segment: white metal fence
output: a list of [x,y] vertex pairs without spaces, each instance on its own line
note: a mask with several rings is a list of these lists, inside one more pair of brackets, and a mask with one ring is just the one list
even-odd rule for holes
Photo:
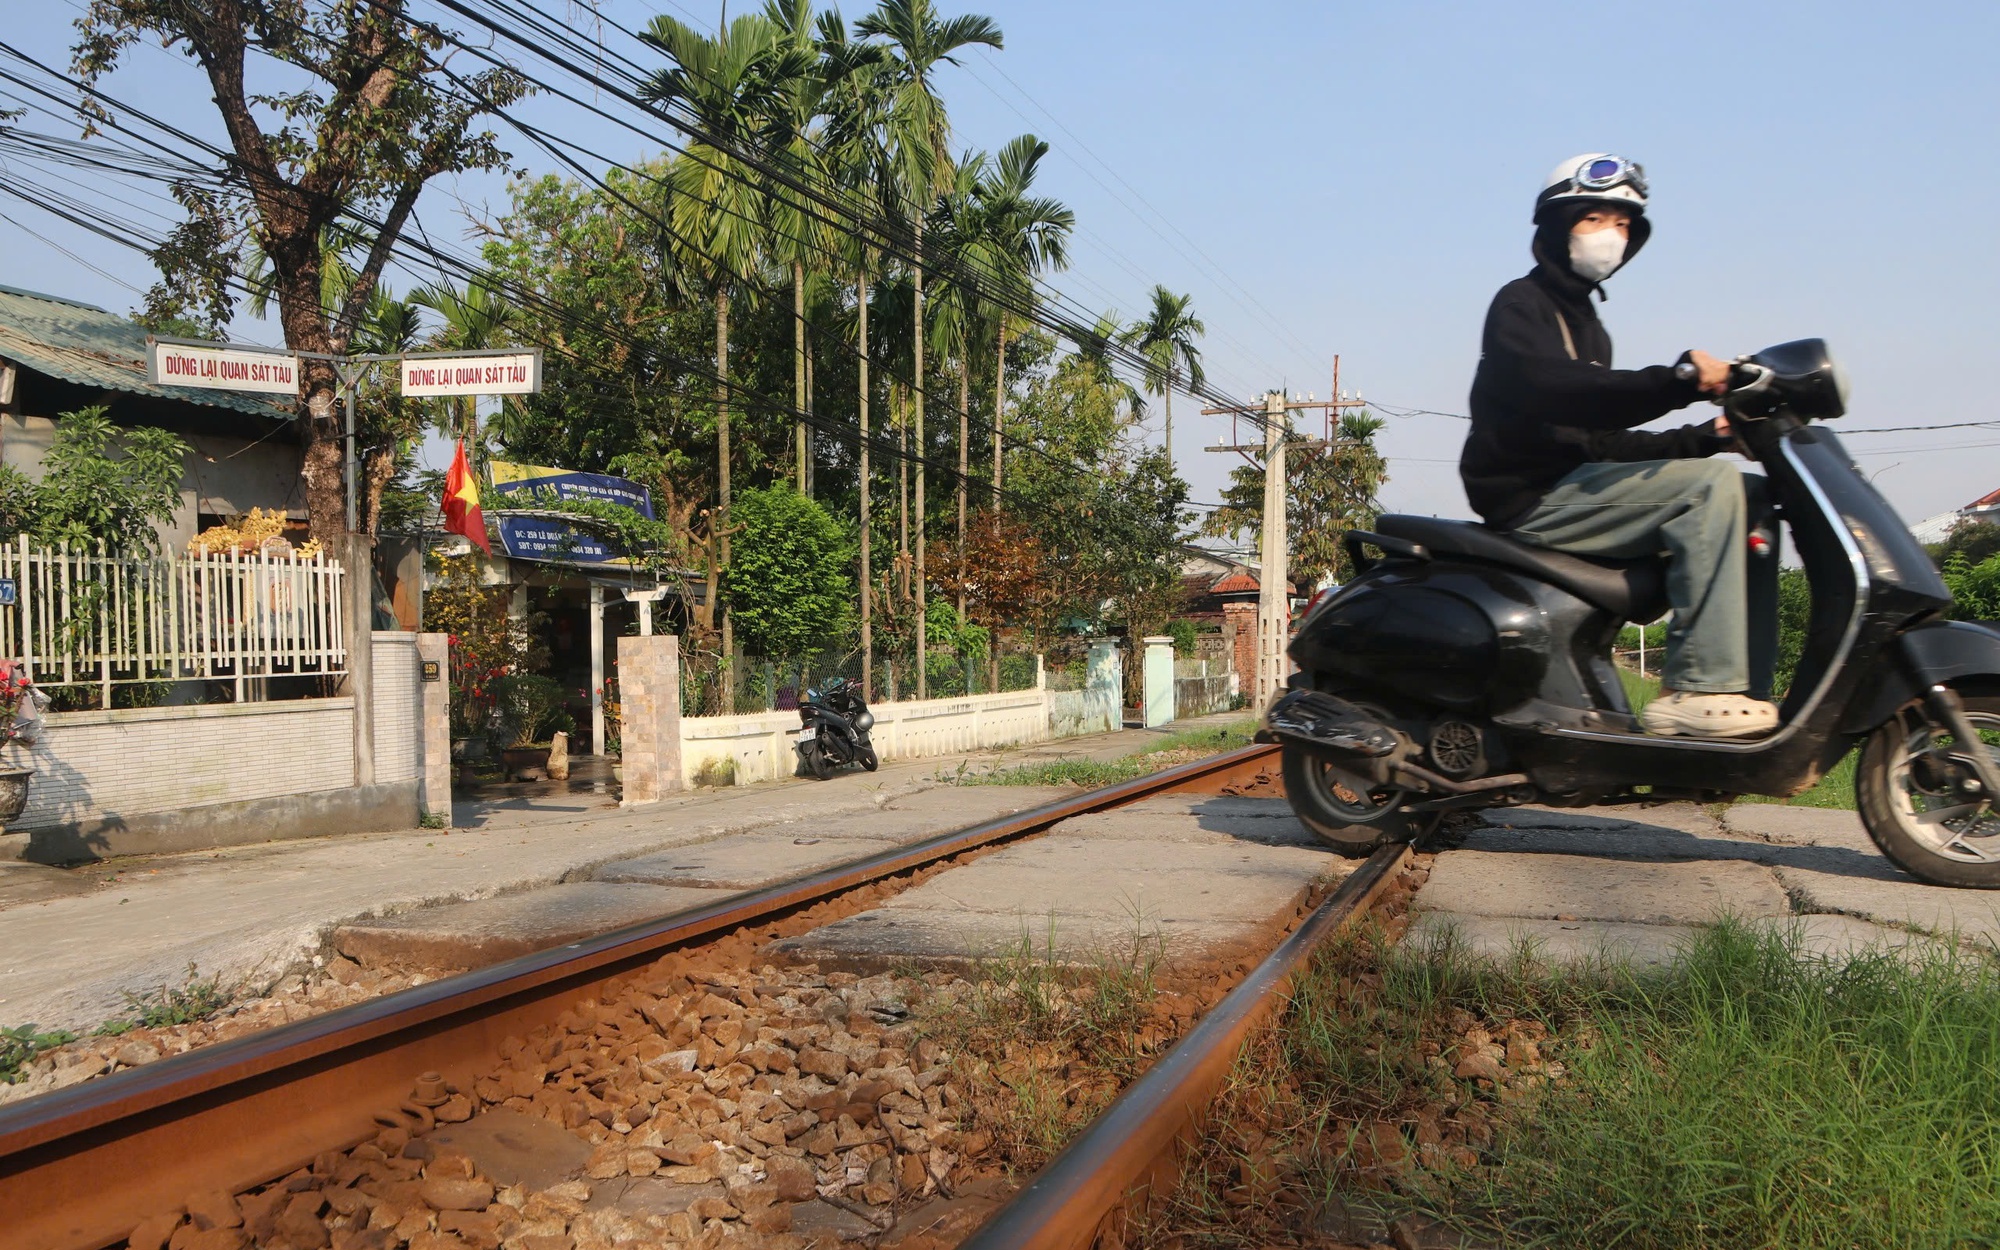
[[7,585],[0,581],[0,656],[21,660],[39,685],[100,685],[104,706],[110,706],[112,687],[119,683],[234,679],[238,701],[246,697],[245,682],[268,677],[330,675],[345,672],[344,570],[327,557],[204,552],[154,557],[33,547],[25,538],[0,548],[0,578],[13,583],[13,605],[5,606]]

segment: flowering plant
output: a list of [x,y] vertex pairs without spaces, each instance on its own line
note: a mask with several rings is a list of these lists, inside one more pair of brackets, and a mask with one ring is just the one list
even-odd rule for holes
[[17,662],[0,664],[0,743],[19,741],[32,741],[38,736],[40,708],[46,704],[47,698],[35,686],[24,665]]
[[452,733],[459,737],[479,736],[492,730],[504,677],[534,672],[546,666],[548,653],[539,639],[540,613],[514,617],[511,612],[512,587],[481,585],[477,564],[468,556],[433,556],[433,568],[439,576],[425,598],[425,627],[447,633],[449,643]]

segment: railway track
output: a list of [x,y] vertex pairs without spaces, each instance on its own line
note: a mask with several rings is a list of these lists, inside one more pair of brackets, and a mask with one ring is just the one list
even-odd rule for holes
[[[196,1193],[243,1193],[378,1135],[385,1113],[406,1106],[416,1074],[438,1073],[449,1086],[466,1089],[497,1064],[504,1042],[549,1027],[586,997],[607,993],[666,954],[700,947],[749,926],[771,923],[868,887],[886,888],[967,855],[1046,831],[1062,821],[1163,795],[1219,793],[1274,773],[1275,747],[1254,746],[946,834],[648,923],[522,957],[0,1109],[0,1247],[89,1250],[120,1244],[144,1220],[178,1208]],[[1135,1189],[1158,1177],[1223,1081],[1240,1044],[1278,1002],[1285,980],[1319,942],[1361,911],[1394,876],[1406,851],[1398,848],[1368,860],[968,1243],[982,1247],[1085,1246]]]

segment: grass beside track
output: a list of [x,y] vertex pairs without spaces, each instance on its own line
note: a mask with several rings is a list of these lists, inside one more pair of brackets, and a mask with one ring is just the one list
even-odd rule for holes
[[961,785],[1076,786],[1092,790],[1149,775],[1171,766],[1249,745],[1256,728],[1255,720],[1247,719],[1212,729],[1190,730],[1169,734],[1134,755],[1108,762],[1083,759],[1054,760],[982,772],[965,771],[954,779]]
[[[1641,1250],[1991,1246],[2000,1238],[2000,969],[1948,945],[1830,960],[1801,951],[1798,933],[1724,924],[1699,936],[1668,969],[1642,973],[1612,966],[1557,971],[1525,953],[1502,965],[1472,957],[1450,936],[1384,952],[1365,939],[1324,954],[1300,981],[1280,1030],[1240,1065],[1225,1124],[1169,1220],[1183,1247],[1263,1245],[1285,1228],[1324,1226],[1327,1210],[1361,1211],[1385,1222],[1419,1213],[1469,1232],[1472,1244],[1532,1247],[1620,1246]],[[1283,1178],[1260,1194],[1248,1178]]]

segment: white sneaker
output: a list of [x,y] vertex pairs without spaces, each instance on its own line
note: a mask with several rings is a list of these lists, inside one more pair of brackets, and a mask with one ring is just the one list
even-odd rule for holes
[[1774,704],[1751,699],[1740,693],[1716,694],[1673,691],[1663,693],[1646,706],[1640,718],[1645,731],[1656,734],[1724,739],[1760,736],[1777,729],[1778,713]]

